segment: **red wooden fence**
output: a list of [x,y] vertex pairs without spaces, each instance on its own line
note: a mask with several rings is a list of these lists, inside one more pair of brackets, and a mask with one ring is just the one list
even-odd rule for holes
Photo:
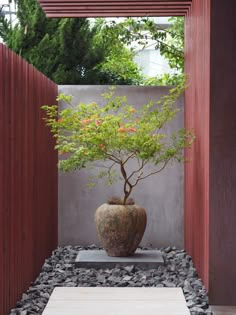
[[43,104],[49,104],[54,102],[57,94],[57,86],[25,61],[0,43],[0,315],[7,315],[24,290],[28,287],[38,274],[45,259],[57,245],[57,155],[53,148],[53,140],[42,119],[43,113],[39,106]]

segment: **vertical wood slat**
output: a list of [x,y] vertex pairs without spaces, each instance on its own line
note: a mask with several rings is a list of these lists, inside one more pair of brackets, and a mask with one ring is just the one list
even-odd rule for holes
[[211,0],[193,0],[190,12],[186,17],[185,34],[185,68],[188,80],[188,87],[185,93],[185,127],[189,129],[193,128],[196,135],[196,141],[191,149],[186,150],[186,156],[191,162],[185,164],[185,196],[184,200],[185,206],[185,247],[187,251],[192,257],[199,274],[208,288],[209,284],[209,135],[209,131],[210,125],[209,121],[210,109],[210,10]]
[[57,245],[57,153],[53,150],[54,142],[49,130],[45,126],[41,105],[55,103],[57,92],[57,85],[52,82],[21,58],[12,52],[2,44],[0,44],[0,138],[0,261],[0,315],[7,315],[16,302],[38,274],[45,259]]

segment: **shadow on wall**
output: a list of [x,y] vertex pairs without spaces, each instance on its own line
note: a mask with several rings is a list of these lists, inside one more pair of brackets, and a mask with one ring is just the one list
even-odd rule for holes
[[[184,178],[183,165],[175,163],[171,163],[164,171],[157,175],[149,178],[140,183],[135,189],[132,195],[136,203],[143,207],[147,210],[148,218],[146,231],[141,245],[146,246],[151,245],[157,247],[172,245],[179,247],[183,247],[183,184]],[[97,169],[85,169],[80,171],[76,171],[72,173],[65,173],[59,172],[59,245],[79,245],[100,244],[96,235],[94,219],[95,210],[110,197],[122,195],[122,187],[119,182],[116,183],[111,186],[106,186],[102,179],[96,180],[96,187],[90,189],[86,186],[91,180],[91,176],[97,174]],[[146,87],[124,86],[117,86],[116,95],[125,95],[130,105],[140,106],[152,100],[157,100],[160,96],[168,93],[168,87]],[[108,90],[109,86],[59,86],[59,93],[73,96],[73,104],[95,102],[101,104],[106,102],[100,95]],[[181,96],[177,105],[181,110],[168,128],[167,132],[184,127],[184,100]],[[59,104],[60,109],[65,105]]]

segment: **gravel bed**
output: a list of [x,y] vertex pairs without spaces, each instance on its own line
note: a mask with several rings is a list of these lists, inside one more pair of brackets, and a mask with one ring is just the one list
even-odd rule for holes
[[[185,251],[174,247],[161,248],[166,264],[155,269],[142,270],[142,269],[131,265],[126,267],[117,266],[111,269],[98,269],[74,268],[74,262],[79,250],[84,249],[98,249],[93,245],[88,247],[74,246],[59,247],[55,250],[50,258],[46,260],[38,277],[28,290],[27,292],[22,295],[22,299],[16,304],[16,308],[11,310],[10,315],[19,315],[42,314],[54,287],[64,286],[65,287],[93,287],[97,286],[126,287],[182,287],[189,308],[192,315],[197,315],[212,314],[208,307],[208,299],[206,290],[198,276],[196,270],[193,265],[191,257],[187,255]],[[142,248],[144,250],[151,248]]]

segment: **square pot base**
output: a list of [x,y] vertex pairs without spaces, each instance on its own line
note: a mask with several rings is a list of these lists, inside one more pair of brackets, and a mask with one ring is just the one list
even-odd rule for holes
[[75,266],[78,268],[94,268],[98,269],[113,268],[117,265],[123,266],[132,265],[137,266],[141,268],[148,269],[155,269],[160,265],[164,265],[164,260],[162,255],[159,250],[143,250],[137,249],[133,256],[125,257],[112,257],[108,256],[104,250],[80,250],[75,261]]

